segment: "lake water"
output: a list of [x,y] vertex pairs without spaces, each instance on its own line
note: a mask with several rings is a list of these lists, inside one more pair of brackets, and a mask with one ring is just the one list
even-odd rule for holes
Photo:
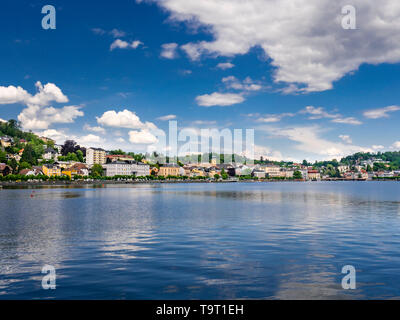
[[[41,299],[46,298],[69,299],[248,299],[383,299],[400,297],[400,182],[311,182],[304,183],[165,184],[159,185],[134,185],[70,188],[0,189],[0,299]],[[357,290],[343,290],[341,284],[343,276],[342,267],[346,265],[353,265],[356,269]],[[44,265],[53,265],[56,270],[56,290],[43,290],[41,284],[43,275],[41,271]]]

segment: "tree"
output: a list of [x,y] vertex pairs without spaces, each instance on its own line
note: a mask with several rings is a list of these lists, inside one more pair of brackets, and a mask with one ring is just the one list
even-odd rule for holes
[[31,145],[30,143],[25,146],[24,151],[21,157],[21,162],[26,162],[32,165],[36,164],[36,157],[32,144]]
[[79,162],[84,162],[84,156],[82,151],[81,150],[77,150],[76,153],[77,157]]
[[20,162],[19,169],[18,167],[19,171],[20,171],[24,169],[30,169],[32,168],[30,164],[27,162]]
[[302,173],[299,171],[295,171],[293,175],[293,178],[297,180],[302,180],[303,178]]
[[7,159],[7,153],[3,151],[0,150],[0,163],[5,163]]
[[76,148],[77,144],[75,141],[71,140],[66,140],[68,141],[65,141],[63,146],[61,152],[63,156],[67,156],[70,153],[74,153]]
[[219,180],[220,179],[220,175],[219,174],[215,174],[214,177],[215,180]]
[[126,153],[120,149],[116,150],[114,150],[109,152],[111,156],[112,155],[125,155]]
[[307,160],[303,160],[302,165],[304,166],[308,166],[308,161]]
[[17,171],[16,170],[18,166],[18,163],[17,162],[14,158],[8,161],[8,165],[13,169],[13,173]]
[[372,168],[368,163],[366,171],[369,172],[373,172],[373,169]]
[[94,164],[91,170],[92,171],[92,175],[96,177],[102,176],[103,174],[103,167],[99,164]]

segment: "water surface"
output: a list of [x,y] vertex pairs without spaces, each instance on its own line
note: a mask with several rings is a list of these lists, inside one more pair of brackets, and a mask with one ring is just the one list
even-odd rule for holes
[[[400,182],[330,182],[294,183],[179,184],[108,186],[101,187],[17,189],[0,189],[0,299],[248,299],[384,299],[400,297]],[[49,291],[41,288],[41,270],[44,265],[54,265],[57,273],[57,289]],[[341,288],[342,268],[347,264],[357,268],[357,289],[350,291]]]

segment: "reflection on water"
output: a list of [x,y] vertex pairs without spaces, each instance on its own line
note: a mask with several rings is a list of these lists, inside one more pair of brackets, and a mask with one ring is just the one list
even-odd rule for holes
[[[69,188],[7,189],[0,190],[0,299],[21,298],[162,299],[243,299],[247,298],[268,299],[346,299],[399,298],[400,282],[397,276],[400,270],[400,257],[398,253],[400,242],[400,184],[387,182],[355,183],[344,183],[194,184],[133,185]],[[41,268],[48,263],[57,269],[57,289],[52,292],[41,290]],[[341,288],[342,267],[349,264],[357,268],[357,291],[346,291]]]

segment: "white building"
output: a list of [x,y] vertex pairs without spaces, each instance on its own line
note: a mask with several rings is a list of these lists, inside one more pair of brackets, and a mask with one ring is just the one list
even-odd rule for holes
[[141,176],[149,176],[150,174],[150,166],[146,164],[130,162],[113,162],[115,163],[110,163],[103,166],[106,170],[106,176],[110,177],[117,176],[129,176],[134,175],[138,177]]
[[86,165],[87,163],[90,167],[91,166],[95,164],[99,164],[102,165],[106,163],[106,154],[105,150],[96,148],[88,148],[86,151]]

